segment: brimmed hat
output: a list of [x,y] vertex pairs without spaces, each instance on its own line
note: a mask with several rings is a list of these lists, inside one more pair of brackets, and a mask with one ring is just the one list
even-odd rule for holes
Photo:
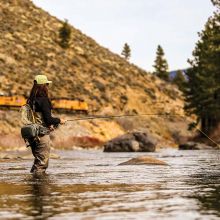
[[52,81],[48,81],[47,76],[43,75],[36,75],[35,78],[35,82],[36,80],[37,84],[43,84],[52,83]]

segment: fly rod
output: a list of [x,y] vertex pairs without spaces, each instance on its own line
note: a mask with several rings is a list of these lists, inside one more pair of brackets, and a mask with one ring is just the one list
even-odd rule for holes
[[66,122],[71,121],[80,121],[87,120],[102,119],[109,119],[116,118],[131,117],[136,117],[151,116],[157,115],[160,116],[182,116],[178,114],[171,114],[173,115],[166,113],[168,114],[164,114],[164,113],[162,114],[140,114],[134,115],[130,114],[126,115],[105,115],[107,116],[99,115],[95,115],[87,117],[82,118],[78,118],[66,120],[68,121]]

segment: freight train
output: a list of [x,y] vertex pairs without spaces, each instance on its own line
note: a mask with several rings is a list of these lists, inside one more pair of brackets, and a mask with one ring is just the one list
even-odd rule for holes
[[[78,99],[58,98],[54,99],[51,99],[53,109],[59,112],[82,113],[88,113],[88,105],[84,100]],[[22,105],[26,104],[26,98],[23,96],[0,96],[0,108],[3,109],[9,109],[14,110],[19,109]]]

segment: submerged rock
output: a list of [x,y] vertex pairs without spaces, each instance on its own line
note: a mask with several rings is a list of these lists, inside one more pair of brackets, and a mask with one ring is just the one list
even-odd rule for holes
[[211,146],[209,146],[203,143],[196,142],[190,141],[192,142],[187,142],[183,144],[180,144],[179,146],[179,150],[200,150],[215,149]]
[[139,156],[141,157],[134,158],[127,161],[119,164],[120,165],[169,165],[166,162],[159,160],[153,157],[145,156]]
[[148,136],[147,133],[141,132],[132,132],[134,133],[130,133],[120,136],[109,141],[104,145],[104,152],[154,152],[156,148],[156,144],[155,140],[151,137]]

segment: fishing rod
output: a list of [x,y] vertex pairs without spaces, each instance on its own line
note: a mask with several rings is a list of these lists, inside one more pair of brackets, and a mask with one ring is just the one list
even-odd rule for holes
[[154,115],[161,116],[180,116],[184,117],[182,115],[178,114],[168,114],[170,113],[163,114],[165,113],[157,114],[150,113],[148,114],[139,114],[131,115],[133,114],[123,115],[105,115],[107,116],[101,115],[95,115],[87,117],[82,118],[78,118],[66,120],[68,121],[66,122],[71,121],[81,121],[86,120],[103,119],[110,119],[114,118],[131,117],[135,117],[152,116],[156,116]]

